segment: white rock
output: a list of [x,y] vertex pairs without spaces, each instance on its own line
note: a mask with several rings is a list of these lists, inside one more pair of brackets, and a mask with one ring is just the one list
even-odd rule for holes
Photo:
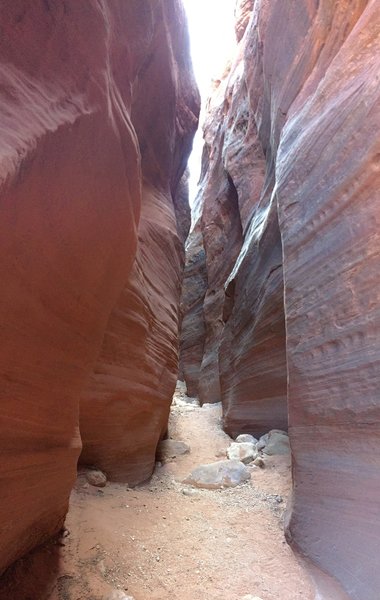
[[227,450],[227,455],[230,460],[237,460],[247,464],[253,461],[258,455],[255,444],[249,442],[245,442],[239,443],[233,442]]
[[258,443],[258,440],[253,436],[249,434],[241,434],[236,438],[235,442],[238,443],[244,443],[246,442],[256,444]]
[[243,597],[242,596],[242,600],[263,600],[260,597],[251,595],[247,595]]
[[210,489],[216,489],[226,487],[234,487],[250,479],[250,473],[247,467],[241,461],[233,460],[226,460],[202,465],[194,469],[188,477],[182,482],[199,488]]

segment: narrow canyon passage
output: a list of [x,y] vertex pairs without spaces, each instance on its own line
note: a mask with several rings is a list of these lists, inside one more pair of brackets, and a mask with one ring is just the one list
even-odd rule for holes
[[[195,488],[182,482],[195,466],[220,460],[232,441],[221,429],[221,404],[200,406],[187,403],[183,392],[178,390],[175,395],[169,423],[169,438],[186,442],[190,447],[190,452],[158,464],[151,480],[134,488],[112,482],[103,487],[89,486],[84,471],[80,472],[71,498],[65,533],[59,543],[35,552],[27,565],[10,579],[9,587],[0,588],[0,599],[46,598],[50,600],[122,600],[130,596],[137,600],[239,600],[247,595],[265,600],[314,600],[314,586],[285,541],[283,530],[284,513],[291,484],[289,454],[266,456],[264,469],[249,464],[252,480],[241,486],[216,490]],[[53,566],[52,555],[59,557],[59,567],[46,577],[46,565]]]
[[0,0],[0,600],[380,600],[380,136],[380,4],[374,0]]

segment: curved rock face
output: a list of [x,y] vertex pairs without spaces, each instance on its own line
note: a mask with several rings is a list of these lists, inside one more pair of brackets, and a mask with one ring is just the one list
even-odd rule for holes
[[[259,433],[272,427],[284,429],[287,421],[286,396],[288,391],[289,432],[293,456],[294,495],[287,535],[292,544],[324,573],[333,576],[347,595],[354,600],[376,600],[380,584],[376,550],[380,542],[378,454],[380,450],[378,394],[379,335],[378,267],[379,261],[379,104],[379,11],[376,1],[294,2],[255,0],[251,19],[237,52],[237,58],[224,82],[223,99],[218,88],[212,97],[205,132],[206,147],[210,158],[205,180],[213,173],[213,157],[220,157],[234,184],[243,237],[241,250],[218,289],[225,292],[223,313],[224,329],[215,318],[214,347],[220,350],[213,364],[214,378],[220,377],[225,426],[232,435],[242,431]],[[222,241],[207,244],[207,236],[217,219],[224,224],[221,240],[231,221],[215,193],[212,211],[204,200],[202,227],[206,253],[207,272],[226,269]],[[213,123],[216,102],[225,112]],[[215,171],[215,189],[224,182],[222,174]],[[207,320],[207,303],[211,289],[209,285],[203,310]],[[209,131],[216,132],[210,144]]]
[[[179,312],[184,256],[183,243],[187,236],[190,223],[186,179],[181,181],[198,121],[199,101],[188,53],[186,24],[183,12],[178,2],[149,2],[150,13],[138,12],[138,30],[150,31],[151,47],[146,51],[151,60],[136,75],[134,101],[132,105],[132,120],[136,130],[142,154],[143,185],[141,218],[138,233],[139,240],[137,254],[132,273],[109,319],[101,352],[89,385],[82,397],[80,425],[83,444],[81,463],[89,465],[96,465],[106,472],[109,479],[136,484],[148,478],[153,471],[157,444],[166,431],[169,409],[177,378]],[[130,22],[131,35],[136,27]]]
[[[31,548],[58,532],[63,524],[80,448],[78,425],[79,398],[88,381],[101,346],[110,313],[120,297],[132,267],[136,251],[138,221],[143,197],[143,216],[154,204],[158,231],[149,233],[158,245],[160,236],[170,231],[170,265],[177,278],[171,285],[168,301],[174,305],[165,317],[174,333],[177,317],[175,297],[179,288],[181,250],[171,196],[175,196],[191,142],[196,101],[192,78],[186,79],[189,73],[187,48],[180,49],[184,15],[178,2],[67,0],[63,1],[37,0],[26,7],[21,0],[5,0],[1,4],[0,118],[2,129],[0,162],[1,250],[0,267],[2,290],[0,301],[1,349],[1,418],[0,571]],[[151,265],[142,242],[135,265]],[[171,347],[164,359],[173,379],[175,351]],[[154,217],[150,214],[140,222],[139,236],[153,227],[148,224]],[[177,84],[168,91],[165,79],[169,67],[169,78],[177,77]],[[159,393],[170,395],[170,386],[166,380]],[[149,85],[139,74],[150,72]],[[132,279],[135,283],[139,270],[135,267]],[[162,101],[171,90],[172,101]],[[157,53],[167,62],[153,60]],[[149,115],[143,120],[138,113]],[[160,120],[154,119],[160,109]]]
[[205,328],[203,313],[203,303],[207,288],[207,274],[202,232],[199,220],[193,230],[186,248],[186,262],[184,274],[181,303],[182,320],[180,342],[180,370],[179,377],[186,381],[187,393],[189,397],[197,397],[199,392],[199,379],[204,350]]
[[[199,341],[197,348],[205,347],[199,375],[198,395],[202,403],[222,400],[225,429],[234,437],[243,431],[260,435],[273,428],[287,429],[285,330],[283,300],[282,254],[276,202],[272,198],[274,183],[274,170],[273,157],[267,164],[265,158],[269,132],[259,133],[254,114],[260,91],[250,87],[253,75],[245,65],[244,52],[248,43],[245,37],[238,47],[236,60],[219,83],[210,100],[205,126],[205,149],[199,201],[202,207],[201,228],[206,255],[208,287],[202,311],[206,328],[203,344]],[[181,349],[191,346],[191,339],[203,334],[203,324],[194,326],[199,311],[190,306],[185,313]],[[239,36],[243,36],[242,25],[247,26],[249,13],[252,3],[243,2],[237,11]],[[181,361],[186,382],[195,391],[191,369],[191,357],[182,351]],[[198,284],[193,276],[185,279],[184,296],[191,296]],[[198,234],[195,230],[190,237],[192,244]],[[192,329],[187,325],[193,323]]]
[[[362,3],[362,14],[334,15],[333,27],[348,33],[327,61],[322,55],[313,72],[320,80],[311,81],[299,96],[284,130],[279,151],[277,177],[277,192],[284,249],[284,262],[289,380],[289,412],[290,434],[294,460],[294,496],[288,536],[299,550],[325,571],[335,576],[353,600],[377,600],[380,586],[377,552],[380,542],[380,474],[378,458],[380,454],[379,373],[379,267],[380,251],[379,222],[380,146],[378,132],[380,117],[380,71],[379,8],[376,2]],[[330,32],[326,39],[326,50],[335,42]]]

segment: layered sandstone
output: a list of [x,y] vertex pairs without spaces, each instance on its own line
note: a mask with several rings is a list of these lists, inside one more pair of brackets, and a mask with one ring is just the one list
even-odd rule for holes
[[[378,325],[380,318],[378,297],[379,217],[379,51],[380,14],[375,0],[364,0],[310,3],[256,0],[249,24],[237,50],[236,60],[212,97],[205,129],[205,143],[210,161],[203,179],[216,190],[226,181],[221,167],[212,163],[220,160],[236,188],[237,213],[228,213],[215,192],[211,201],[204,192],[202,226],[208,274],[221,273],[216,288],[224,295],[223,326],[219,311],[210,312],[210,298],[216,287],[209,283],[203,310],[209,333],[214,326],[214,347],[218,354],[210,361],[212,340],[206,341],[203,362],[212,363],[212,381],[220,379],[225,426],[231,434],[243,431],[259,433],[273,427],[284,428],[289,413],[289,431],[293,456],[294,491],[288,537],[294,546],[325,574],[331,575],[346,594],[354,600],[376,600],[380,583],[376,549],[380,543],[379,499],[379,412],[377,399],[379,351]],[[227,276],[223,235],[239,217],[242,225],[242,247]],[[222,226],[221,236],[214,227],[218,219]],[[210,244],[208,228],[215,234]]]
[[[205,144],[198,202],[201,206],[201,220],[202,241],[206,254],[207,290],[201,313],[199,306],[189,306],[185,312],[181,348],[191,347],[191,338],[198,338],[197,349],[204,348],[198,375],[198,394],[201,403],[223,401],[225,429],[234,436],[245,431],[260,435],[273,428],[287,429],[285,329],[284,320],[281,239],[278,224],[277,207],[271,195],[274,185],[274,159],[265,160],[265,150],[269,142],[258,130],[252,105],[257,101],[258,90],[251,91],[251,74],[245,67],[244,53],[247,43],[243,35],[249,19],[252,3],[243,2],[236,12],[238,17],[237,35],[240,42],[235,60],[220,80],[216,81],[215,89],[210,99],[204,127]],[[186,382],[195,390],[193,381],[194,359],[183,351],[181,361]],[[191,295],[198,285],[193,277],[185,278],[184,297]],[[190,236],[190,248],[199,234],[195,229]],[[194,326],[199,314],[198,327]]]
[[[150,2],[151,14],[139,13],[139,28],[152,41],[148,53],[150,60],[136,75],[132,108],[132,121],[136,130],[142,157],[142,210],[138,233],[138,249],[132,272],[109,318],[101,351],[88,387],[81,398],[80,425],[83,447],[81,463],[99,467],[106,472],[109,479],[136,484],[148,478],[153,471],[157,444],[166,432],[169,409],[177,378],[178,356],[179,307],[184,259],[184,244],[190,225],[190,214],[187,196],[187,179],[182,180],[198,119],[199,101],[189,57],[186,23],[182,9],[178,2]],[[129,25],[131,37],[136,27],[132,21]]]
[[207,288],[207,274],[202,232],[199,220],[193,230],[186,248],[186,262],[184,274],[181,303],[182,318],[180,344],[180,370],[179,377],[186,382],[188,396],[193,397],[198,396],[199,390],[198,386],[204,349],[205,327],[203,312],[203,303]]
[[[175,335],[182,246],[176,220],[184,227],[183,208],[173,205],[191,142],[197,103],[189,70],[187,46],[181,46],[184,29],[182,8],[176,1],[36,1],[25,6],[24,1],[5,0],[0,6],[1,38],[0,88],[2,137],[0,161],[1,250],[0,267],[3,291],[0,298],[2,415],[1,419],[0,570],[33,547],[57,532],[63,524],[80,448],[78,425],[79,401],[99,352],[110,315],[121,296],[135,258],[139,215],[143,204],[138,257],[131,277],[130,292],[154,271],[153,286],[161,286],[160,275],[148,257],[160,243],[160,237],[170,235],[166,247],[170,269],[157,296],[166,293],[167,283],[173,272],[177,278],[171,283],[166,306],[154,306],[155,318],[170,324],[171,337],[161,351],[160,393],[170,396],[171,388],[165,369],[175,378]],[[132,373],[138,389],[138,373]],[[151,292],[144,289],[140,296]]]

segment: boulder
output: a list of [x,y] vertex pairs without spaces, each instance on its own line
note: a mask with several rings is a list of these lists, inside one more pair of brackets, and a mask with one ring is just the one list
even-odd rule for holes
[[235,460],[243,462],[245,464],[252,462],[257,456],[256,444],[248,442],[242,442],[240,443],[232,443],[227,450],[227,455],[230,460]]
[[269,432],[262,452],[267,455],[280,455],[289,454],[290,452],[289,437],[285,432],[274,430]]
[[215,489],[227,487],[235,487],[249,480],[250,478],[250,473],[247,467],[241,461],[233,460],[225,460],[203,465],[194,469],[188,477],[182,482],[199,488],[210,489]]
[[241,435],[237,436],[235,442],[238,443],[242,443],[249,442],[247,443],[257,444],[258,442],[258,440],[253,436],[249,434],[239,434]]

